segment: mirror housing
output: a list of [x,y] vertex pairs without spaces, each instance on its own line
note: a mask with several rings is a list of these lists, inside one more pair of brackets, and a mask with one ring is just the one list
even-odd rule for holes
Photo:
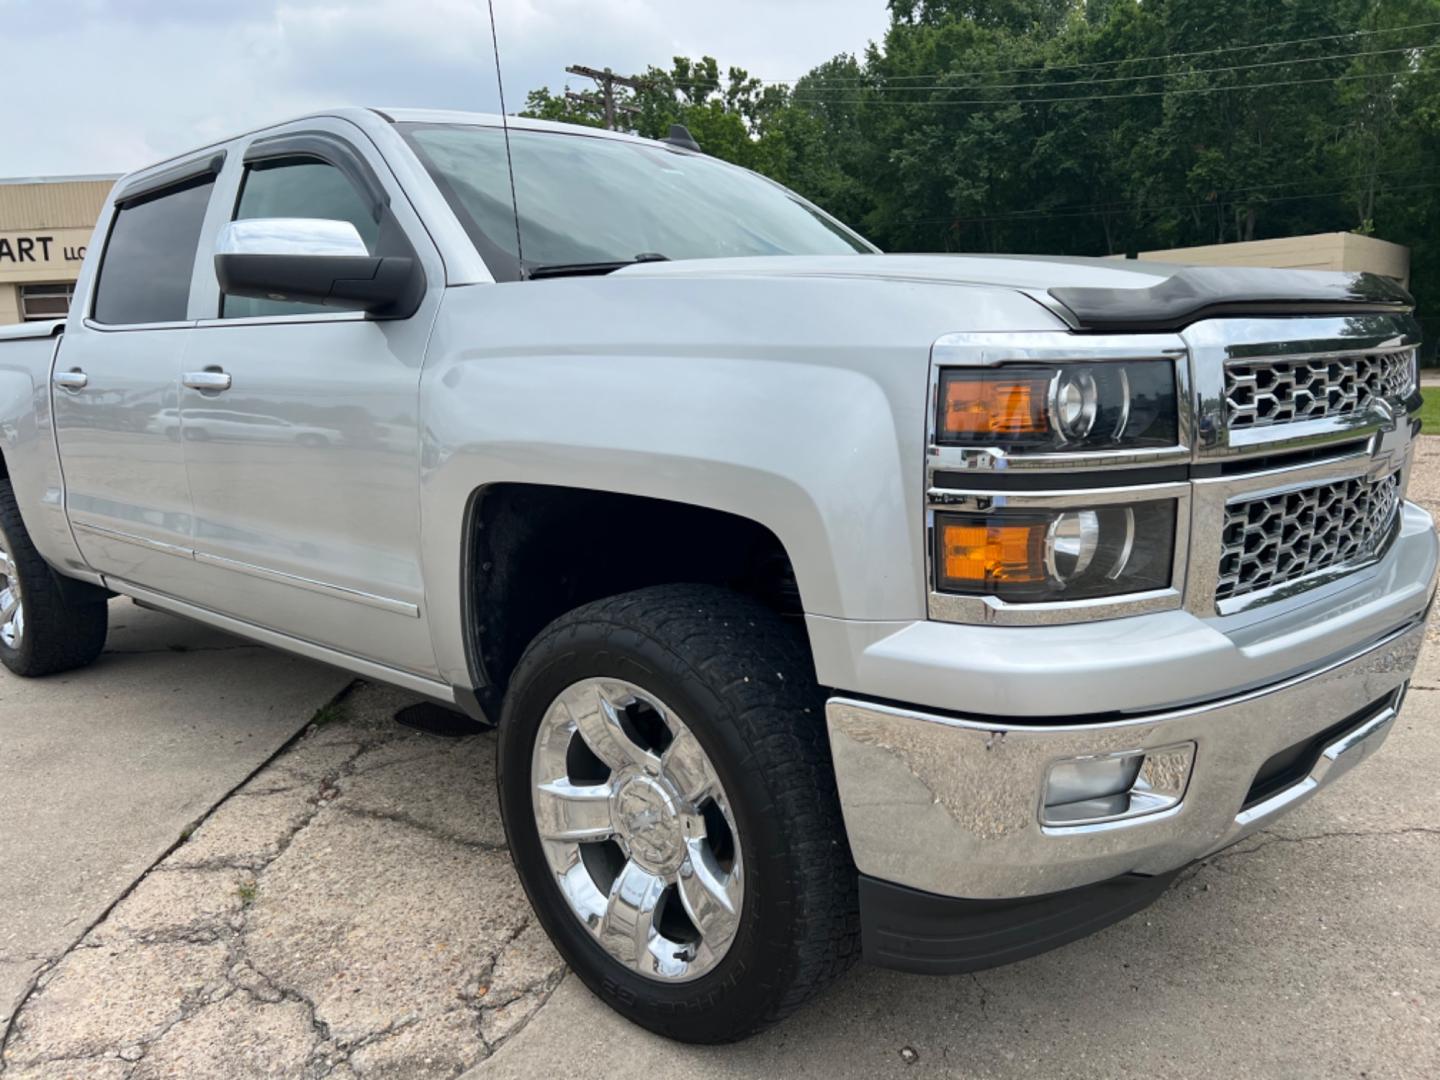
[[413,255],[370,255],[355,225],[345,220],[274,218],[233,221],[226,224],[217,238],[214,260],[217,278],[224,294],[279,301],[318,304],[343,310],[355,310],[386,318],[405,318],[417,311],[424,292],[424,277]]

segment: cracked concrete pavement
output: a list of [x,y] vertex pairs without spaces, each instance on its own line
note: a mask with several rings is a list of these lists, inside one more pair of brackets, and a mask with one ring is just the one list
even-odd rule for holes
[[81,1077],[452,1077],[486,1058],[532,1016],[560,981],[562,965],[530,913],[508,857],[493,789],[493,738],[436,739],[397,726],[392,715],[415,698],[390,689],[359,684],[320,712],[319,722],[223,801],[40,978],[15,1016],[1,1054],[5,1080]]
[[[151,867],[138,882],[117,871],[64,924],[74,938],[53,952],[0,952],[0,978],[14,961],[40,979],[14,1017],[0,1053],[2,1080],[49,1078],[253,1077],[604,1077],[650,1070],[679,1078],[943,1076],[1008,1077],[1430,1077],[1440,1072],[1440,799],[1431,764],[1440,758],[1440,650],[1428,648],[1388,747],[1341,783],[1270,829],[1192,869],[1154,908],[1087,940],[1008,968],[952,978],[925,978],[860,968],[786,1024],[742,1045],[704,1049],[667,1043],[620,1020],[566,973],[530,914],[508,860],[493,787],[493,735],[446,741],[399,729],[390,717],[413,697],[362,683],[320,713],[320,721],[215,806],[181,844],[182,819],[171,814],[169,840],[124,855]],[[1440,511],[1440,438],[1422,440],[1411,496]],[[179,654],[178,692],[207,685],[205,667]],[[155,696],[152,688],[106,686],[112,699]],[[317,702],[294,709],[288,732],[301,727]],[[298,673],[260,683],[282,696]],[[57,868],[39,857],[29,888]],[[16,683],[0,681],[0,705],[15,699]]]
[[109,647],[89,669],[45,680],[21,681],[0,669],[0,1031],[39,969],[60,955],[197,819],[301,729],[314,711],[350,682],[347,675],[122,601],[111,604]]

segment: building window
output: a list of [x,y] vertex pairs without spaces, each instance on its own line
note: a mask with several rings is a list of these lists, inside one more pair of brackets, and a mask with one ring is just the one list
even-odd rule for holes
[[22,319],[26,321],[46,320],[66,317],[74,292],[74,283],[20,285],[20,302]]

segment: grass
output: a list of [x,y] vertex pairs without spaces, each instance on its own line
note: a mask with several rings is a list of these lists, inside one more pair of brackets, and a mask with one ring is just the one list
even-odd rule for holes
[[239,884],[237,888],[237,893],[242,905],[249,906],[255,899],[257,895],[257,884],[247,881]]
[[339,720],[344,716],[343,708],[338,702],[331,702],[320,707],[312,717],[310,723],[315,726],[321,727]]
[[1423,422],[1423,434],[1440,435],[1440,386],[1431,386],[1423,388],[1423,402],[1419,415]]

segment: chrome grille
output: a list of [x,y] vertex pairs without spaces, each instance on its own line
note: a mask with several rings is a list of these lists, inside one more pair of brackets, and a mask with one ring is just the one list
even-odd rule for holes
[[1263,426],[1342,416],[1366,409],[1375,398],[1397,399],[1407,396],[1414,389],[1415,349],[1398,351],[1363,353],[1350,355],[1228,360],[1224,366],[1227,419],[1231,429]]
[[1401,500],[1401,474],[1397,472],[1377,480],[1362,477],[1234,503],[1227,505],[1216,598],[1220,600],[1293,581],[1320,570],[1360,562],[1374,556],[1389,537]]

